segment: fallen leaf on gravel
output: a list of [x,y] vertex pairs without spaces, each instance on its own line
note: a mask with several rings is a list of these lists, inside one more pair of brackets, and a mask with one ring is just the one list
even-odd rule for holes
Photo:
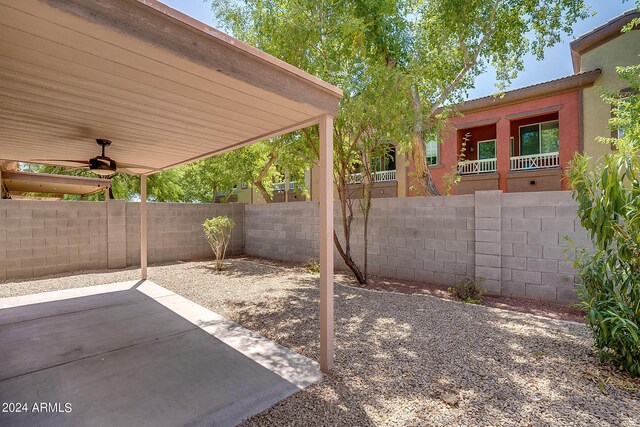
[[459,402],[459,397],[456,393],[450,392],[443,392],[440,396],[441,400],[450,406],[455,407],[457,407]]

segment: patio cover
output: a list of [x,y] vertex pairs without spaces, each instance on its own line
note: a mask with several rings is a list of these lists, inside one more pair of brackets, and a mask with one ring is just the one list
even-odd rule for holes
[[118,162],[136,164],[146,168],[132,171],[141,174],[141,276],[146,279],[146,175],[315,124],[320,124],[321,207],[320,211],[321,309],[321,366],[325,371],[332,366],[333,321],[332,162],[332,119],[338,112],[341,90],[296,68],[154,0],[0,0],[0,159],[20,161],[71,159],[86,160],[99,154],[94,140],[99,137],[113,141],[106,154]]
[[101,192],[108,192],[112,182],[108,179],[74,176],[14,171],[2,171],[1,177],[0,186],[4,185],[7,192],[14,198],[24,193],[46,193],[61,196],[67,194],[85,196]]

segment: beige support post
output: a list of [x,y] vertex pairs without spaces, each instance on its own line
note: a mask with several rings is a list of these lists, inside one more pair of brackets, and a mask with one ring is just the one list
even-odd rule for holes
[[140,251],[140,259],[141,279],[146,281],[147,277],[147,204],[146,206],[147,198],[147,179],[146,175],[140,175]]
[[289,201],[288,199],[290,186],[290,181],[289,174],[288,170],[286,170],[284,180],[285,178],[284,185],[284,201],[285,203]]
[[333,246],[333,128],[333,117],[324,114],[320,119],[319,128],[320,158],[319,162],[320,178],[319,189],[320,197],[319,206],[320,228],[320,365],[322,371],[326,372],[334,368],[334,269]]

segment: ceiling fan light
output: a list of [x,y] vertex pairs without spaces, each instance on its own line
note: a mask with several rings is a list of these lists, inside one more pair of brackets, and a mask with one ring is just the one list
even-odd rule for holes
[[116,173],[115,172],[115,171],[107,169],[91,169],[91,173],[92,171],[93,173],[104,177],[108,177]]

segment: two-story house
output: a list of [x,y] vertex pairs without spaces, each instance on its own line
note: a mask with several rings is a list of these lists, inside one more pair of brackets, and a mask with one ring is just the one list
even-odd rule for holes
[[[607,127],[612,108],[603,101],[601,95],[603,91],[623,91],[627,89],[616,73],[616,67],[640,63],[640,32],[637,28],[624,34],[622,28],[640,15],[639,11],[631,10],[577,38],[569,46],[575,74],[557,79],[506,92],[499,97],[490,96],[467,101],[457,107],[461,115],[451,119],[448,127],[438,139],[427,143],[426,152],[427,160],[436,185],[443,192],[445,188],[445,174],[459,174],[459,182],[451,191],[455,194],[466,194],[484,190],[499,190],[511,192],[568,190],[568,183],[564,176],[568,163],[576,153],[585,153],[596,160],[616,148],[596,141],[598,136],[618,136]],[[403,197],[419,195],[414,188],[420,188],[413,180],[413,165],[392,147],[390,160],[382,161],[375,169],[372,197]],[[274,201],[291,201],[306,200],[298,193],[285,191],[286,183],[276,183],[277,189]],[[306,173],[304,186],[313,201],[317,199],[317,171],[312,169]],[[238,201],[253,203],[260,202],[261,198],[254,193],[251,199],[248,193]],[[358,177],[354,176],[353,182],[357,187]]]

